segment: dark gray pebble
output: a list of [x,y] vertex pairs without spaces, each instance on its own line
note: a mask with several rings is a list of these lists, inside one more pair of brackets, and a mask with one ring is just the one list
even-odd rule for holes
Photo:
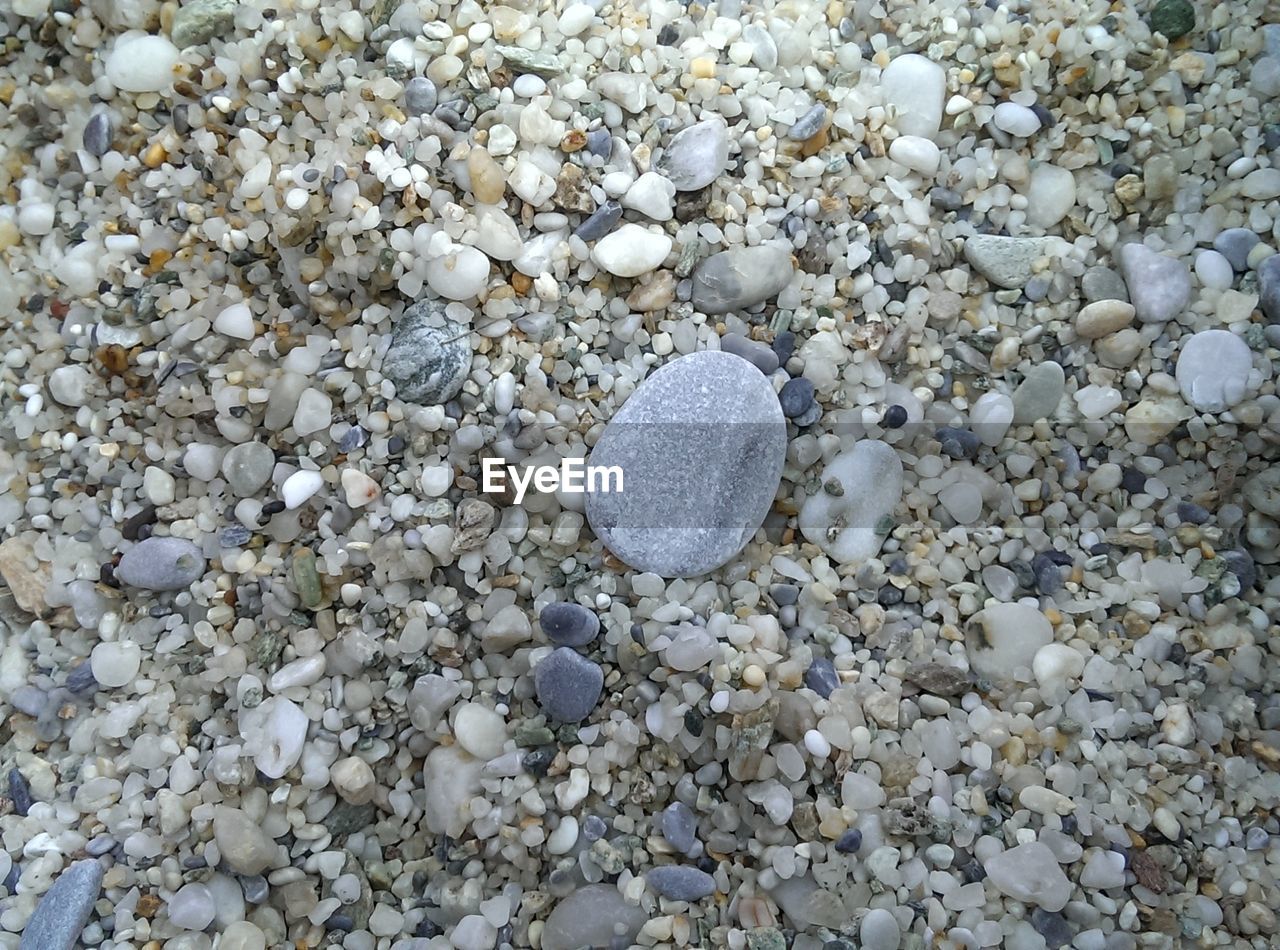
[[26,817],[31,806],[34,802],[27,781],[18,768],[14,767],[10,769],[8,776],[8,795],[13,805],[13,809],[19,816]]
[[1247,258],[1249,254],[1260,241],[1260,237],[1252,230],[1245,228],[1230,228],[1221,232],[1213,242],[1213,247],[1226,257],[1236,272],[1245,272],[1248,268]]
[[839,852],[848,854],[857,853],[861,847],[863,835],[859,829],[851,828],[842,833],[835,843],[835,849]]
[[772,347],[739,334],[727,334],[721,340],[721,349],[726,352],[732,353],[747,360],[757,367],[764,375],[769,375],[778,369],[779,359]]
[[603,672],[600,666],[569,648],[561,646],[540,661],[534,669],[534,682],[538,703],[550,719],[558,722],[575,723],[587,718],[596,707],[603,687]]
[[1212,518],[1212,513],[1198,504],[1186,501],[1177,503],[1177,514],[1180,521],[1187,524],[1202,525],[1208,523]]
[[662,833],[667,842],[680,853],[687,853],[696,843],[697,820],[692,810],[685,803],[677,801],[668,806],[661,814],[661,825]]
[[769,594],[774,603],[780,607],[784,607],[793,605],[797,602],[799,594],[799,588],[791,584],[773,584],[769,590]]
[[716,891],[714,878],[709,874],[696,868],[672,865],[654,868],[646,874],[646,880],[650,887],[662,897],[673,900],[696,901],[711,895]]
[[111,149],[113,132],[110,117],[104,112],[97,112],[88,120],[83,131],[83,143],[85,150],[95,157],[101,157]]
[[91,664],[86,660],[77,665],[68,673],[65,684],[66,688],[74,693],[82,693],[97,688],[98,684],[92,673]]
[[395,324],[390,347],[383,359],[381,371],[395,385],[397,394],[403,400],[423,405],[441,405],[457,396],[470,371],[472,355],[470,329],[444,316],[445,302],[437,300],[422,300],[409,307]]
[[539,622],[544,633],[550,641],[558,646],[580,647],[589,644],[599,635],[600,623],[597,614],[578,604],[569,602],[557,602],[545,606],[539,616]]
[[815,395],[814,387],[811,381],[803,377],[797,377],[789,380],[782,388],[779,393],[779,399],[784,415],[791,419],[799,418],[809,411],[814,403]]
[[19,950],[73,950],[92,913],[94,904],[100,895],[105,869],[96,859],[84,859],[68,866],[40,899],[20,938]]
[[613,231],[622,218],[622,209],[620,204],[613,200],[608,200],[598,207],[591,215],[584,219],[575,232],[575,236],[586,242],[596,241]]
[[794,352],[796,344],[796,335],[790,331],[782,331],[775,336],[771,346],[778,358],[779,365],[783,365],[790,359]]
[[824,699],[828,698],[833,690],[841,684],[834,666],[830,660],[822,657],[815,657],[812,661],[804,676],[805,685]]
[[431,113],[437,105],[438,97],[436,86],[428,77],[415,77],[406,84],[404,91],[405,106],[410,115],[422,115]]
[[1239,582],[1242,594],[1255,586],[1258,578],[1256,566],[1252,555],[1247,551],[1238,549],[1219,552],[1226,563],[1227,569],[1236,576]]
[[976,458],[981,446],[981,441],[978,435],[965,428],[948,426],[939,428],[935,433],[935,438],[941,443],[941,451],[949,457],[956,460]]

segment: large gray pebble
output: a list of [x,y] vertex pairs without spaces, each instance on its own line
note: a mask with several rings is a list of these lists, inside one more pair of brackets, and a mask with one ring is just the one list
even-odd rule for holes
[[582,656],[569,647],[559,647],[538,663],[534,670],[535,690],[538,702],[549,718],[557,722],[574,723],[584,720],[591,714],[599,700],[603,685],[603,672],[598,664]]
[[72,950],[77,946],[81,932],[88,922],[101,889],[104,876],[103,864],[93,858],[75,862],[67,867],[40,900],[22,932],[19,945],[20,950]]
[[752,247],[740,246],[712,255],[699,264],[693,274],[692,301],[696,309],[707,314],[718,314],[749,307],[773,297],[788,285],[795,271],[789,248],[782,245],[768,244]]
[[729,150],[728,128],[724,120],[717,116],[688,127],[673,136],[659,160],[659,169],[675,186],[678,191],[695,191],[707,186],[721,173],[727,163]]
[[115,577],[129,586],[156,591],[165,591],[185,589],[204,574],[206,561],[201,549],[188,540],[175,537],[156,537],[152,536],[138,543],[125,552],[115,570]]
[[668,363],[643,382],[611,419],[590,457],[591,466],[617,466],[623,471],[623,492],[592,491],[587,497],[586,514],[592,529],[616,556],[638,570],[670,576],[693,576],[715,569],[734,557],[753,536],[771,507],[781,477],[786,451],[786,425],[778,399],[766,378],[748,360],[720,351],[701,351]]
[[411,306],[396,323],[391,344],[384,358],[381,372],[396,385],[397,395],[403,400],[424,405],[438,405],[453,399],[459,392],[469,373],[472,355],[468,328],[444,316],[444,304],[434,300],[423,300]]

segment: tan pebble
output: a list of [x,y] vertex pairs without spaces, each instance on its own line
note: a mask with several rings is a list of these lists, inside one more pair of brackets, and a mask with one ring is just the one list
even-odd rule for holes
[[1136,312],[1133,305],[1123,301],[1111,299],[1096,301],[1085,306],[1078,314],[1075,321],[1075,329],[1078,336],[1085,339],[1097,339],[1129,326],[1134,318]]
[[471,182],[472,193],[478,202],[484,204],[493,204],[501,200],[506,186],[506,177],[502,169],[485,148],[473,148],[467,156],[467,167]]
[[690,74],[696,79],[714,78],[715,74],[715,61],[707,57],[699,57],[692,60],[690,64]]
[[1141,178],[1137,175],[1132,173],[1123,176],[1116,181],[1114,188],[1115,195],[1122,202],[1126,204],[1133,204],[1141,198],[1144,192],[1144,186]]

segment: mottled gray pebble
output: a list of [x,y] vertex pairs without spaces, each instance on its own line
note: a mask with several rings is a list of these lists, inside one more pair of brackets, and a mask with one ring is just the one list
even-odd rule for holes
[[234,18],[240,0],[194,0],[179,7],[175,12],[170,33],[172,42],[180,49],[205,43],[216,36],[223,35],[227,39],[233,38],[224,34],[234,31]]
[[240,444],[229,449],[223,459],[221,469],[223,475],[232,491],[240,497],[248,497],[253,495],[267,483],[271,476],[276,460],[275,452],[266,444],[254,441]]
[[828,698],[833,690],[839,687],[840,681],[836,669],[830,660],[823,657],[814,657],[804,676],[804,684],[824,699]]
[[71,950],[77,945],[81,932],[88,922],[101,889],[105,871],[103,865],[94,859],[85,859],[69,865],[40,899],[31,917],[23,930],[19,945],[20,950]]
[[687,853],[696,843],[697,820],[692,810],[683,802],[675,801],[661,812],[661,827],[662,833],[667,842],[680,853]]
[[1226,257],[1236,272],[1245,272],[1248,268],[1248,255],[1260,241],[1260,237],[1252,230],[1245,228],[1230,228],[1221,232],[1213,242],[1214,249]]
[[646,880],[650,887],[661,896],[671,900],[696,901],[715,893],[714,877],[694,867],[670,865],[655,868],[646,873]]
[[404,89],[404,99],[407,110],[410,115],[423,115],[431,113],[436,107],[438,100],[438,93],[435,84],[428,77],[414,77],[407,82]]
[[803,377],[796,377],[785,383],[779,392],[779,401],[785,416],[791,419],[799,418],[809,411],[814,402],[815,396],[814,386],[809,380]]
[[111,120],[107,113],[101,111],[94,113],[84,127],[82,140],[85,150],[95,157],[100,157],[110,150],[112,142],[113,133]]
[[596,707],[603,687],[603,672],[599,665],[582,656],[569,647],[559,647],[540,661],[534,669],[534,682],[538,703],[550,719],[558,722],[575,723],[587,718]]
[[199,547],[187,540],[175,537],[151,537],[135,545],[125,552],[115,570],[116,578],[130,586],[153,591],[183,590],[204,574],[206,561]]
[[555,602],[544,607],[539,616],[539,623],[547,639],[558,646],[581,647],[595,640],[600,630],[600,621],[595,613],[578,604],[570,602]]
[[728,160],[729,146],[728,128],[723,119],[716,117],[692,125],[673,136],[659,159],[659,169],[675,186],[678,191],[696,191],[707,186],[720,174]]
[[718,314],[750,307],[778,294],[791,280],[794,270],[790,248],[781,244],[763,244],[754,247],[740,246],[712,255],[698,264],[693,273],[692,301],[696,309],[707,314]]
[[395,384],[397,395],[403,400],[424,405],[437,405],[447,402],[458,394],[470,370],[472,353],[469,328],[444,317],[444,304],[435,300],[422,300],[408,308],[397,322],[393,331],[391,344],[383,360],[382,373]]
[[1082,291],[1086,301],[1093,302],[1100,300],[1120,300],[1128,302],[1129,296],[1123,280],[1117,271],[1104,266],[1095,266],[1086,270],[1082,278]]
[[1270,323],[1280,323],[1280,255],[1272,255],[1264,260],[1257,268],[1260,294],[1260,307]]
[[820,103],[813,106],[793,124],[788,132],[788,138],[794,141],[805,141],[820,131],[827,119],[828,113],[826,107]]
[[576,237],[585,242],[590,242],[598,240],[613,231],[620,221],[623,214],[623,209],[617,201],[610,199],[601,204],[598,208],[582,221],[574,233]]

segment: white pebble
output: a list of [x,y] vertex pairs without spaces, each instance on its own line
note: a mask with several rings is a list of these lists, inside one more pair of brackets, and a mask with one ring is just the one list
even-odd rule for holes
[[280,493],[287,509],[292,510],[296,509],[312,497],[322,488],[324,483],[323,478],[319,472],[310,470],[299,470],[288,477],[282,484]]
[[803,739],[804,744],[809,753],[817,758],[824,759],[830,755],[831,746],[828,740],[816,729],[811,729],[805,732]]
[[120,641],[116,642],[100,642],[93,649],[90,655],[90,668],[99,685],[110,688],[120,688],[132,683],[138,675],[141,665],[141,647],[134,641]]
[[247,303],[240,302],[232,305],[222,310],[214,320],[213,325],[215,330],[224,335],[243,340],[252,340],[255,335],[254,323],[252,313]]
[[996,106],[993,117],[993,124],[999,129],[1011,135],[1025,138],[1035,134],[1041,127],[1041,121],[1032,109],[1012,102],[1002,102]]

